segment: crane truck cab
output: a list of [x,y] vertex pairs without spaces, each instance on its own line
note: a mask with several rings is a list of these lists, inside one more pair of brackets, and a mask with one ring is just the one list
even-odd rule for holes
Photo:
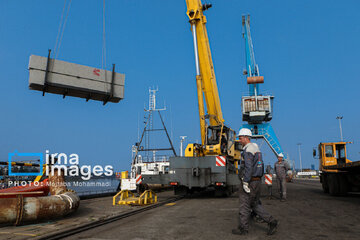
[[[347,157],[346,145],[351,142],[323,142],[318,145],[319,164],[320,176],[320,181],[322,184],[323,191],[326,193],[330,193],[330,195],[344,195],[350,192],[356,192],[360,191],[360,161],[354,162],[350,161]],[[314,157],[318,154],[314,148],[313,155]]]
[[205,144],[203,145],[198,144],[190,143],[185,150],[185,157],[209,156],[210,155],[226,155],[229,159],[234,160],[240,160],[240,152],[238,144],[236,140],[236,132],[230,128],[222,124],[223,125],[213,126],[208,125],[206,128]]

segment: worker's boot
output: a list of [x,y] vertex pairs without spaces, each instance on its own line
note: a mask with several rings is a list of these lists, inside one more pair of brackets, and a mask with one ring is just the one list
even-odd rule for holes
[[248,233],[248,231],[241,228],[236,228],[238,229],[233,229],[232,232],[232,234],[239,235],[247,235]]
[[259,222],[263,222],[261,218],[254,212],[252,211],[250,216],[252,216],[250,217],[254,220],[252,221]]
[[269,226],[268,233],[266,234],[270,235],[274,234],[276,231],[278,225],[278,221],[277,220],[273,220],[267,225]]
[[264,223],[266,221],[264,220],[259,216],[257,215],[253,218],[256,222],[260,223]]

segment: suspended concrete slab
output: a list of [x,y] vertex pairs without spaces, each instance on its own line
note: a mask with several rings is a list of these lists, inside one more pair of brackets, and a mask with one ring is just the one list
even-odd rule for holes
[[125,74],[115,73],[115,64],[113,67],[113,71],[108,71],[101,69],[91,67],[53,59],[46,57],[31,55],[29,63],[29,89],[33,90],[42,91],[44,96],[46,92],[60,95],[77,97],[86,99],[88,101],[89,99],[101,101],[105,104],[108,102],[112,102],[117,103],[124,98],[124,94]]

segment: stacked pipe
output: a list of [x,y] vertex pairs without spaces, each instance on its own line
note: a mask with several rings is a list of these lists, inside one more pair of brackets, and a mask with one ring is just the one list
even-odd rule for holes
[[24,194],[18,193],[15,198],[4,198],[0,199],[0,224],[10,224],[19,225],[22,223],[32,223],[44,220],[48,220],[52,219],[61,218],[76,211],[80,203],[80,199],[76,193],[68,191],[65,183],[64,176],[62,172],[58,174],[58,172],[54,170],[54,174],[49,176],[50,196],[40,197],[27,197]]

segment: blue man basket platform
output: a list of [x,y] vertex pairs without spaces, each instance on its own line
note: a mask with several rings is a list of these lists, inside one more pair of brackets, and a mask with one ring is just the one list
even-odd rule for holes
[[48,57],[44,57],[33,55],[30,56],[29,67],[29,88],[32,90],[42,91],[44,96],[46,92],[56,94],[63,95],[63,97],[68,96],[83,98],[88,101],[89,99],[101,101],[105,104],[109,102],[117,103],[124,98],[124,94],[125,74],[115,73],[115,65],[113,65],[113,71],[107,71],[105,70],[58,60],[50,58],[50,51]]

